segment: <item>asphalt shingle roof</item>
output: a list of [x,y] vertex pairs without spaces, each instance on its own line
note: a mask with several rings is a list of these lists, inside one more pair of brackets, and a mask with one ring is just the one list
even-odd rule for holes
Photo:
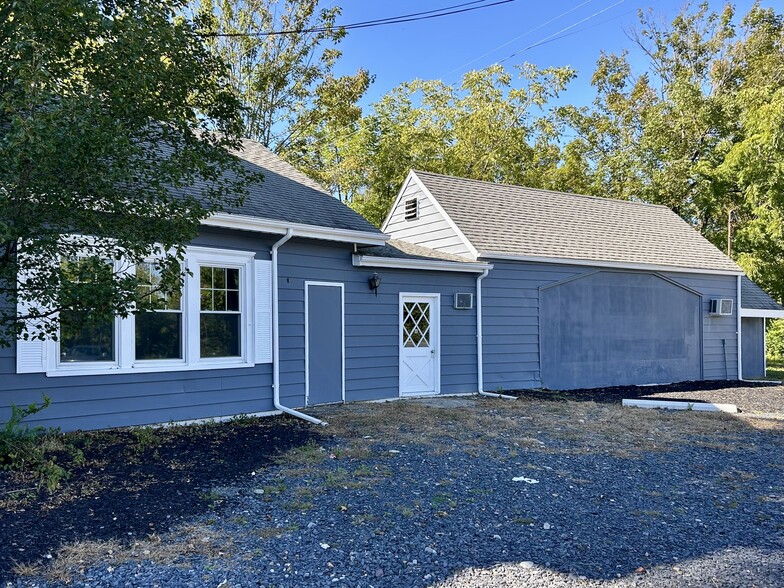
[[415,170],[417,176],[479,253],[492,252],[527,257],[647,264],[685,268],[740,272],[738,266],[671,210],[664,206],[579,195],[459,178]]
[[779,304],[759,286],[747,277],[743,276],[741,282],[741,306],[746,309],[763,310],[771,310],[782,311],[784,308]]
[[[265,174],[263,182],[249,186],[248,194],[242,207],[226,207],[225,212],[277,221],[381,234],[380,230],[347,206],[340,202],[316,182],[280,158],[260,143],[243,138],[242,150],[233,152],[247,169]],[[199,184],[185,190],[199,191]]]
[[433,260],[466,263],[475,263],[471,259],[458,255],[432,249],[404,241],[393,239],[389,239],[384,246],[374,246],[361,248],[359,252],[363,255],[375,257],[380,257],[413,260]]

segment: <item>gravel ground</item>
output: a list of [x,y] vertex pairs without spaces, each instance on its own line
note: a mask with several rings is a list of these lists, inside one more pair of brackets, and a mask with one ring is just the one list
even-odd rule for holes
[[[717,430],[664,450],[635,449],[633,441],[618,440],[626,453],[603,450],[590,451],[559,431],[575,417],[575,403],[554,414],[552,427],[528,413],[552,410],[553,402],[533,401],[507,409],[509,402],[479,398],[458,410],[465,420],[461,441],[452,428],[461,426],[446,410],[427,406],[422,421],[445,431],[446,442],[435,444],[410,421],[387,423],[382,435],[371,431],[348,444],[342,435],[328,432],[317,443],[305,445],[275,465],[241,470],[237,478],[200,488],[209,503],[202,513],[189,517],[190,533],[176,532],[163,542],[184,542],[176,557],[156,563],[145,558],[145,545],[138,546],[139,557],[122,557],[128,548],[106,546],[97,564],[85,557],[72,582],[79,586],[272,586],[463,587],[586,586],[659,586],[784,587],[784,439],[779,423],[748,422],[723,415],[647,415],[650,441],[671,425],[698,419]],[[525,438],[512,427],[483,436],[469,425],[473,417],[498,415],[512,409],[521,428],[530,419],[535,425]],[[383,405],[357,405],[322,410],[328,418],[358,419]],[[36,576],[11,579],[7,585],[22,587],[63,585]],[[615,419],[623,419],[621,408],[598,407]]]
[[707,402],[723,404],[735,404],[740,412],[755,414],[784,414],[784,386],[777,383],[761,383],[714,381],[698,381],[652,386],[624,386],[567,391],[523,390],[510,392],[505,392],[522,398],[535,399],[548,399],[597,402],[604,403],[620,403],[623,398],[670,400],[678,400],[694,402]]

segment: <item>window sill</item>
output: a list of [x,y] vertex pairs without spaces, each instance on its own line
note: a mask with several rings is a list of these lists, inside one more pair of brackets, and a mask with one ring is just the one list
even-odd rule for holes
[[108,366],[84,366],[52,369],[45,372],[47,377],[89,376],[110,375],[121,375],[151,373],[175,372],[246,368],[254,367],[255,363],[237,359],[230,359],[218,359],[204,360],[190,365],[180,362],[140,362],[131,367],[122,368],[116,365]]

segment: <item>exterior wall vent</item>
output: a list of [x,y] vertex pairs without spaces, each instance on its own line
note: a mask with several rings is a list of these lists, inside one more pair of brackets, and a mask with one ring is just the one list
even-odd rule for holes
[[404,210],[404,216],[405,220],[416,220],[418,217],[418,198],[413,198],[405,201]]
[[473,308],[473,293],[454,293],[454,308],[460,310],[468,310]]
[[734,303],[733,299],[726,299],[712,298],[710,301],[709,314],[712,316],[731,316],[733,313],[733,307]]

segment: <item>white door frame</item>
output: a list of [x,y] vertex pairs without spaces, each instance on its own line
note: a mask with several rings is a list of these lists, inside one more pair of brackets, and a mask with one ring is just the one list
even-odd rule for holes
[[341,356],[341,400],[345,402],[346,393],[345,380],[345,305],[345,290],[344,283],[316,281],[304,281],[305,328],[305,406],[309,405],[310,382],[309,381],[309,286],[315,286],[336,287],[340,288],[341,294],[341,347],[342,351]]
[[[425,396],[433,394],[441,394],[441,382],[440,325],[440,293],[399,292],[398,324],[399,354],[398,360],[399,366],[399,397]],[[431,320],[431,346],[434,351],[434,392],[416,393],[402,393],[403,374],[403,366],[402,355],[404,350],[403,343],[403,305],[407,298],[430,298]]]

